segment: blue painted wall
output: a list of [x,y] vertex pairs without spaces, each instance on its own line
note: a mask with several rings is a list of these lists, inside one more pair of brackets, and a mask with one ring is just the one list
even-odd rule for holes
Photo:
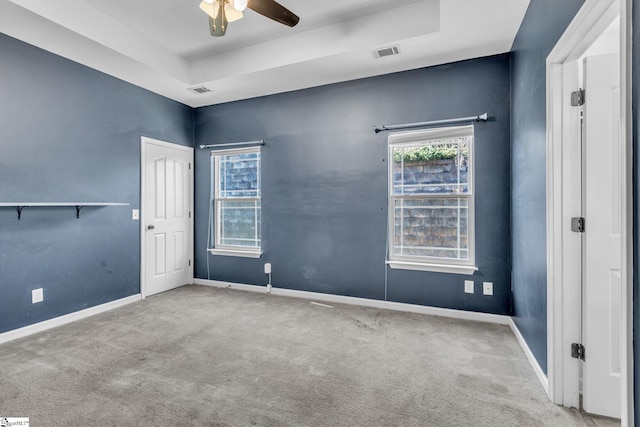
[[512,162],[512,253],[514,320],[540,365],[546,374],[547,362],[546,251],[546,65],[546,58],[583,3],[583,0],[532,0],[512,48],[512,99],[511,103],[512,119],[511,144]]
[[[75,218],[75,208],[25,208],[20,222],[13,208],[0,208],[0,333],[134,294],[139,293],[139,222],[131,220],[131,209],[140,207],[140,136],[146,136],[191,146],[193,138],[193,109],[60,57],[0,34],[0,201],[103,201],[129,203],[128,207],[83,208],[80,219]],[[31,289],[44,288],[44,302],[31,305]]]
[[640,290],[640,261],[639,257],[640,229],[638,218],[640,211],[640,175],[638,171],[638,165],[640,165],[640,40],[640,1],[633,0],[632,9],[632,103],[633,143],[633,197],[634,201],[633,212],[633,250],[634,254],[633,265],[633,317],[634,385],[634,401],[635,425],[640,425],[640,304],[639,300]]
[[[476,236],[478,273],[472,277],[476,283],[476,295],[464,294],[463,282],[471,276],[394,270],[388,270],[387,299],[394,301],[505,314],[510,312],[510,162],[509,140],[510,118],[510,67],[508,54],[479,59],[197,109],[195,116],[195,144],[212,144],[264,139],[262,173],[263,257],[259,260],[221,256],[207,256],[206,247],[210,185],[209,150],[196,150],[196,247],[196,277],[200,278],[261,285],[267,284],[262,268],[265,262],[273,263],[273,285],[278,287],[383,300],[385,296],[385,257],[387,218],[387,134],[374,134],[372,125],[402,123],[470,116],[488,112],[493,120],[476,125]],[[482,281],[493,281],[495,296],[481,295]]]

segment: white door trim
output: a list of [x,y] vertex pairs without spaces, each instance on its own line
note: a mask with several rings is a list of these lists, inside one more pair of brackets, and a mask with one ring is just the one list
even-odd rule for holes
[[140,202],[140,293],[143,300],[147,296],[146,281],[146,250],[145,246],[146,216],[145,208],[146,196],[146,164],[145,160],[146,156],[146,148],[149,144],[184,151],[190,153],[190,161],[191,167],[189,171],[189,209],[191,213],[190,222],[187,239],[188,245],[190,264],[188,277],[192,278],[194,265],[193,246],[194,220],[194,172],[193,168],[194,162],[194,148],[141,136],[141,157],[140,161],[141,167]]
[[623,298],[621,331],[623,360],[622,366],[622,426],[633,425],[633,358],[632,335],[633,331],[632,262],[633,257],[632,234],[632,185],[631,76],[631,0],[587,0],[547,58],[547,198],[547,346],[549,398],[556,404],[579,407],[579,365],[569,355],[570,343],[580,339],[580,273],[579,240],[568,230],[570,217],[577,216],[576,210],[580,205],[578,146],[579,124],[577,113],[569,107],[568,93],[577,89],[577,61],[592,43],[619,13],[621,30],[620,46],[621,74],[621,133],[625,149],[623,167],[621,171],[623,190],[621,197],[622,209],[622,268]]

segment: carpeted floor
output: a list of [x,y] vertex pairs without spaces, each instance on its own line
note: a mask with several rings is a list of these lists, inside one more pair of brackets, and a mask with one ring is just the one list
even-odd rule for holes
[[424,426],[581,426],[593,425],[578,412],[550,403],[509,328],[504,326],[343,305],[326,307],[303,300],[189,285],[134,304],[23,339],[0,345],[0,416],[29,417],[32,426]]

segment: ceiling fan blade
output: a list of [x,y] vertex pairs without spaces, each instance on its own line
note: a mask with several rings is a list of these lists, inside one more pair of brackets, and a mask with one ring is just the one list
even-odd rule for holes
[[289,10],[273,0],[249,0],[247,7],[256,12],[266,17],[288,26],[293,27],[299,22],[299,17]]

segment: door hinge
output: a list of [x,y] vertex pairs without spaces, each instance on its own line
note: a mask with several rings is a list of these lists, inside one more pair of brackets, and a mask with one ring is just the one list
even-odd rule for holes
[[571,218],[571,231],[574,232],[584,233],[585,231],[585,218],[583,217],[575,217]]
[[585,90],[583,89],[579,89],[579,90],[572,92],[571,93],[571,106],[575,107],[584,105],[585,101]]
[[189,212],[189,218],[191,218],[191,214],[192,214],[190,210]]
[[571,354],[572,358],[574,358],[579,359],[584,361],[585,359],[585,348],[582,344],[578,343],[572,343],[571,346]]
[[191,163],[189,163],[188,166],[189,170],[191,170]]
[[191,260],[189,260],[188,263],[189,266],[191,266]]

